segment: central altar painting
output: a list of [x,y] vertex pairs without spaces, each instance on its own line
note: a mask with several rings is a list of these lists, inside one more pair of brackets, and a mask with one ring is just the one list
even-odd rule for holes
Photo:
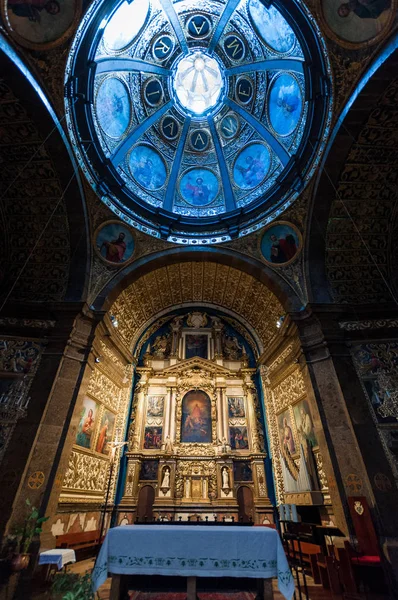
[[181,443],[211,443],[212,439],[211,414],[211,402],[209,396],[204,392],[195,390],[187,393],[184,397],[182,403],[181,439]]

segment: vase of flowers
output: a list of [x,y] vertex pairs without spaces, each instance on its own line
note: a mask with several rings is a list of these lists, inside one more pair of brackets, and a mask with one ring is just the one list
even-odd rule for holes
[[15,527],[12,536],[15,542],[15,549],[11,561],[11,570],[17,572],[27,568],[30,561],[29,549],[35,536],[41,534],[42,530],[42,525],[50,517],[40,517],[38,509],[33,506],[28,498],[26,501],[28,511],[27,515],[22,525]]

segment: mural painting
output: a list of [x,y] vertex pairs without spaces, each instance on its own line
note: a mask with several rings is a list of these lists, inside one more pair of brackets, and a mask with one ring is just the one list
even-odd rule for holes
[[234,481],[252,481],[253,479],[252,470],[251,465],[247,462],[240,462],[235,461],[233,466],[234,470]]
[[167,177],[167,171],[166,166],[160,154],[155,150],[149,146],[143,145],[137,145],[130,154],[129,162],[130,170],[136,182],[144,188],[153,191],[161,188],[165,184]]
[[12,340],[9,339],[5,340],[0,340],[0,371],[24,374],[31,373],[31,374],[36,370],[43,347],[40,343],[29,341],[22,341],[18,339]]
[[114,266],[118,264],[127,264],[132,257],[135,245],[133,236],[128,227],[117,221],[112,221],[104,224],[98,229],[95,235],[95,246],[98,253],[101,258]]
[[307,400],[303,400],[296,404],[293,408],[294,417],[297,431],[302,439],[304,441],[308,441],[312,448],[318,445],[308,404]]
[[211,406],[210,398],[202,391],[191,391],[186,394],[182,402],[181,440],[184,443],[210,443],[212,439]]
[[111,51],[121,50],[130,44],[138,33],[144,24],[149,10],[149,4],[148,0],[134,0],[131,2],[123,2],[110,20],[105,28],[103,38],[105,46]]
[[287,53],[293,48],[296,38],[294,32],[280,13],[272,6],[267,9],[260,0],[250,0],[249,5],[249,13],[253,23],[254,27],[265,43],[278,52],[283,53]]
[[149,481],[157,480],[158,472],[158,460],[144,460],[141,464],[140,477],[139,475],[140,480],[151,480]]
[[239,153],[234,165],[233,172],[234,180],[237,186],[243,189],[253,189],[262,183],[266,177],[270,169],[271,159],[270,153],[266,146],[260,143],[256,143],[248,146]]
[[278,421],[278,427],[281,445],[282,449],[287,451],[289,455],[294,455],[296,452],[296,446],[293,434],[292,424],[290,414],[288,409],[278,415],[277,419]]
[[163,417],[164,409],[164,400],[165,400],[164,396],[148,396],[147,417]]
[[185,201],[194,206],[203,206],[212,202],[217,195],[219,186],[216,175],[211,171],[207,169],[191,169],[182,176],[180,183],[180,191],[181,195]]
[[247,431],[247,427],[230,427],[230,445],[232,450],[244,450],[249,449],[248,435]]
[[98,408],[98,403],[86,396],[83,401],[83,405],[79,424],[76,436],[75,443],[77,445],[89,449],[91,446],[92,437],[96,423]]
[[198,357],[206,359],[208,358],[208,335],[201,335],[187,334],[185,338],[185,355],[186,359],[194,357]]
[[268,108],[269,120],[274,131],[281,136],[291,135],[297,126],[302,113],[303,101],[299,85],[296,79],[291,74],[282,74],[274,79],[271,84],[268,102]]
[[337,0],[322,0],[322,10],[324,18],[331,31],[341,39],[353,43],[363,43],[371,40],[376,37],[386,29],[393,16],[392,0],[351,0],[347,1]]
[[228,414],[230,418],[239,417],[246,417],[245,413],[244,398],[242,397],[228,397]]
[[100,426],[99,433],[96,445],[96,451],[105,454],[109,454],[111,447],[111,442],[113,437],[115,422],[115,414],[105,409]]
[[162,427],[147,426],[145,427],[144,440],[144,449],[160,449],[162,442]]
[[113,77],[107,77],[100,85],[97,94],[95,105],[96,114],[100,125],[105,134],[113,138],[120,138],[125,132],[129,125],[131,117],[131,109],[128,90],[124,84],[120,79]]
[[287,223],[281,222],[271,225],[265,232],[261,241],[261,251],[266,262],[275,265],[282,265],[287,264],[294,260],[301,249],[301,237],[297,229]]
[[5,15],[7,24],[20,43],[26,46],[39,49],[49,48],[64,40],[72,31],[74,23],[78,18],[80,13],[81,4],[79,0],[7,0],[4,5],[5,7]]

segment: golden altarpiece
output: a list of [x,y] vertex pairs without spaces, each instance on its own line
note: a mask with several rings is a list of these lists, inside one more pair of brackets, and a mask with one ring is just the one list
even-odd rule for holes
[[257,522],[267,522],[273,510],[268,495],[264,465],[265,456],[264,435],[254,377],[256,369],[249,367],[248,347],[217,317],[194,311],[187,315],[175,317],[164,334],[156,335],[152,342],[147,344],[142,360],[143,366],[137,366],[139,382],[135,389],[129,435],[129,447],[124,492],[119,508],[130,521],[129,514],[142,519],[158,516],[165,519],[215,519],[252,519]]

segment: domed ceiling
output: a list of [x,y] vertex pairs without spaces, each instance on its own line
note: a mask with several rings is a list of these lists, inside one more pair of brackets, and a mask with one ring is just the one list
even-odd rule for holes
[[102,1],[93,5],[83,21],[73,44],[66,75],[67,116],[75,150],[85,173],[104,202],[122,219],[147,233],[181,243],[213,243],[244,235],[264,225],[283,212],[308,182],[322,149],[331,114],[327,60],[320,34],[299,2],[289,2],[289,13],[284,3],[255,0],[208,0],[200,3],[196,0],[137,0],[111,3]]

